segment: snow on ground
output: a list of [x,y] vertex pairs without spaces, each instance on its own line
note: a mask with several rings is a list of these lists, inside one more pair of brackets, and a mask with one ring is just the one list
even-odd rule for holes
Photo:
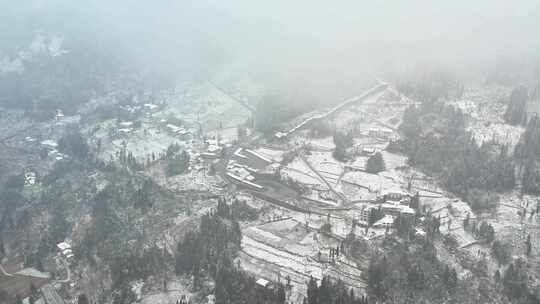
[[393,181],[391,179],[387,178],[380,174],[372,174],[364,172],[357,171],[346,172],[341,181],[363,187],[369,189],[370,192],[379,192],[384,189],[396,188],[397,184]]
[[[537,197],[525,195],[520,199],[518,191],[514,191],[500,195],[500,202],[495,213],[488,213],[481,215],[492,224],[497,234],[503,239],[512,243],[515,254],[523,254],[524,250],[524,244],[526,236],[531,232],[531,239],[540,239],[540,217],[537,215],[530,217],[532,211],[535,210],[538,202]],[[527,211],[526,216],[522,219],[518,212],[522,212],[525,208]]]
[[371,192],[367,189],[354,185],[347,183],[346,183],[342,181],[341,186],[341,190],[345,196],[349,201],[364,200],[374,200],[377,198],[377,194],[375,192]]
[[312,151],[310,154],[306,155],[306,158],[311,165],[324,177],[326,181],[332,184],[336,184],[339,178],[343,171],[343,165],[335,160],[332,156],[332,152],[320,152]]
[[314,150],[333,151],[335,149],[335,145],[333,139],[333,137],[329,136],[331,137],[320,138],[316,138],[312,139],[309,141],[311,146]]
[[[314,190],[302,197],[307,198],[310,200],[310,206],[312,202],[313,203],[317,203],[324,207],[325,204],[326,206],[325,207],[334,207],[338,206],[337,199],[338,201],[338,197],[329,190],[321,191]],[[323,192],[327,194],[324,194],[331,197],[331,199],[322,197],[321,198],[322,192]]]
[[238,140],[238,131],[237,127],[231,127],[229,128],[225,128],[220,130],[216,130],[217,136],[222,144],[229,144],[234,142]]
[[170,105],[170,111],[182,119],[192,122],[199,122],[205,131],[221,129],[219,127],[228,128],[235,127],[244,122],[249,116],[249,111],[242,106],[235,100],[210,84],[206,83],[189,84],[182,90],[173,96]]
[[299,271],[309,276],[310,275],[318,279],[322,279],[322,269],[320,264],[309,259],[308,257],[283,251],[270,246],[255,240],[249,237],[245,236],[242,239],[242,249],[249,255],[262,258],[268,262],[279,265],[284,268],[292,269],[296,271]]
[[365,170],[366,163],[369,157],[367,156],[359,156],[354,159],[355,160],[350,161],[347,165],[353,168],[362,169],[360,170]]
[[335,125],[336,129],[342,130],[353,129],[355,125],[358,125],[365,117],[365,115],[357,110],[358,109],[350,108],[339,113],[335,119],[334,118],[333,122]]
[[260,229],[256,227],[250,227],[243,231],[244,235],[255,235],[258,237],[263,237],[263,238],[272,242],[278,242],[282,239],[281,238],[270,232],[263,230]]
[[377,151],[381,151],[385,149],[388,143],[385,141],[378,140],[370,137],[364,136],[360,137],[357,137],[353,139],[353,145],[356,149],[356,150],[360,151],[365,148],[366,149],[373,149]]
[[502,116],[506,108],[505,100],[510,94],[510,88],[494,85],[490,86],[472,87],[466,89],[462,98],[449,103],[459,108],[473,119],[491,123],[503,122]]
[[50,274],[49,273],[41,272],[37,270],[34,268],[26,268],[17,272],[16,274],[26,276],[30,276],[39,278],[48,279],[50,278]]
[[137,299],[141,299],[142,293],[142,289],[144,285],[144,282],[141,280],[140,280],[133,282],[131,285],[131,289],[135,294],[135,298]]
[[189,282],[175,280],[167,282],[167,292],[155,291],[142,295],[142,299],[137,303],[146,304],[172,304],[179,300],[185,295],[189,300],[193,295],[189,289]]
[[385,95],[385,91],[384,91],[370,97],[362,102],[357,103],[343,110],[334,118],[334,122],[338,129],[346,128],[351,125],[357,124],[366,118],[366,116],[363,111],[365,108],[378,103],[381,96]]
[[127,150],[133,153],[133,156],[140,161],[144,161],[147,157],[153,153],[156,155],[158,155],[165,152],[168,146],[173,143],[179,143],[182,149],[186,149],[186,144],[183,142],[169,135],[164,132],[158,132],[154,129],[149,129],[147,135],[144,135],[143,130],[138,130],[133,133],[126,142],[127,142]]
[[281,162],[283,155],[286,152],[282,150],[277,150],[263,147],[253,150],[263,156],[276,162]]
[[282,176],[286,176],[292,178],[292,179],[304,184],[316,186],[320,189],[326,189],[327,187],[325,183],[318,178],[316,174],[312,172],[308,166],[297,156],[294,160],[281,170]]
[[109,131],[115,128],[112,121],[110,121],[100,124],[100,129],[93,136],[96,140],[100,139],[102,143],[102,151],[99,155],[105,160],[116,159],[116,153],[121,150],[125,141],[127,151],[131,152],[136,159],[140,162],[144,162],[153,154],[158,158],[160,154],[165,153],[168,146],[174,143],[180,144],[182,149],[187,148],[187,143],[169,134],[168,132],[162,131],[148,124],[143,123],[142,127],[122,136],[114,136],[110,137]]
[[407,161],[407,157],[402,155],[389,152],[385,151],[382,151],[381,153],[385,162],[386,170],[390,170],[405,166]]
[[298,222],[292,219],[288,219],[286,220],[278,221],[267,223],[260,227],[264,227],[265,230],[268,230],[276,232],[289,232],[293,230],[297,225],[298,227]]
[[479,144],[493,140],[499,143],[504,143],[509,145],[509,151],[513,151],[515,146],[518,142],[521,136],[524,131],[524,127],[508,125],[509,124],[497,123],[488,124],[481,122],[476,122],[469,125],[468,128],[473,134],[475,138]]
[[306,155],[306,159],[320,172],[323,172],[338,176],[340,175],[343,169],[342,164],[335,160],[332,156],[332,152],[312,152]]
[[214,176],[206,174],[203,170],[199,171],[193,170],[187,174],[183,174],[175,176],[169,177],[166,179],[167,189],[174,189],[178,191],[191,190],[198,190],[207,191],[211,190],[212,186],[220,181],[218,176]]

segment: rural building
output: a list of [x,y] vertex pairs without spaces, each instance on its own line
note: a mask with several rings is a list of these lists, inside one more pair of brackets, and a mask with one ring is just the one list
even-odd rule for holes
[[71,259],[73,256],[73,252],[70,244],[66,242],[61,242],[56,245],[59,251],[62,255],[64,257],[67,259]]
[[390,215],[385,215],[383,218],[378,221],[374,223],[373,227],[378,228],[391,228],[394,224],[394,217]]
[[383,190],[380,194],[381,199],[382,197],[383,202],[394,202],[392,203],[398,202],[401,204],[405,205],[409,205],[409,204],[411,200],[411,194],[403,189],[399,189],[395,188],[396,189],[391,189]]
[[271,286],[271,282],[263,278],[260,278],[256,280],[256,284],[261,287],[266,288],[267,288]]
[[394,134],[392,130],[384,128],[370,128],[368,131],[368,135],[371,137],[381,138],[382,139],[389,140],[394,138]]
[[369,205],[364,205],[358,213],[356,214],[358,223],[361,225],[366,226],[369,224],[370,215],[372,211],[372,210],[380,208],[378,207],[380,206],[375,204],[371,204]]
[[390,215],[395,217],[400,216],[404,216],[408,217],[410,216],[414,216],[415,212],[414,209],[411,208],[407,206],[397,203],[391,203],[388,202],[381,204],[381,208],[384,214],[386,215]]

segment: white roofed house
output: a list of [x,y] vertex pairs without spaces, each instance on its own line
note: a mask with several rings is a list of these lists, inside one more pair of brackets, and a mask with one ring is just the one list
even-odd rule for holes
[[125,122],[120,122],[116,125],[118,126],[117,131],[119,135],[127,135],[133,132],[133,122],[129,121],[123,121]]
[[61,242],[56,245],[61,255],[68,260],[72,259],[74,255],[70,244],[64,241],[65,242]]
[[176,135],[180,137],[182,139],[188,139],[188,136],[192,134],[193,132],[190,130],[182,126],[178,126],[170,123],[166,125],[167,130],[174,135]]
[[378,150],[374,147],[368,147],[361,145],[360,144],[357,148],[357,152],[363,155],[370,156],[371,156],[378,152]]
[[57,142],[51,139],[48,139],[43,141],[42,140],[41,145],[44,147],[50,149],[56,149],[58,146]]
[[128,128],[133,126],[133,122],[129,121],[125,121],[123,122],[119,122],[118,125],[122,127]]
[[397,188],[392,188],[390,189],[386,189],[382,191],[381,190],[380,196],[384,202],[398,202],[401,204],[405,205],[409,205],[410,204],[412,195],[407,191],[403,189]]
[[263,278],[258,278],[260,279],[257,279],[255,283],[259,286],[263,288],[267,288],[271,287],[271,282]]
[[64,241],[65,242],[61,242],[56,245],[60,252],[62,252],[68,249],[71,249],[71,245],[68,243]]
[[36,184],[36,173],[32,171],[28,171],[24,173],[25,182],[25,186],[31,186]]
[[56,112],[55,119],[58,121],[62,120],[61,119],[65,117],[65,115],[64,115],[62,110],[61,109],[57,109]]
[[412,217],[415,215],[415,210],[411,208],[408,206],[404,205],[394,202],[387,202],[382,204],[381,203],[381,208],[384,214],[386,215],[390,215],[395,217],[399,216]]
[[143,103],[143,107],[147,110],[151,111],[159,107],[157,106],[159,105],[149,103],[145,103],[144,105]]
[[394,133],[391,129],[383,128],[370,128],[368,132],[368,134],[369,136],[383,139],[388,140],[394,139]]
[[373,226],[376,228],[389,228],[393,227],[394,223],[394,217],[390,215],[385,215],[383,218],[376,222],[375,222]]
[[167,129],[172,133],[176,133],[175,134],[181,131],[183,128],[173,124],[171,124],[170,123],[166,125]]

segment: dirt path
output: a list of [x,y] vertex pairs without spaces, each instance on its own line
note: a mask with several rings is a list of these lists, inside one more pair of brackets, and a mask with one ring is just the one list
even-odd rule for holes
[[342,202],[338,205],[343,205],[343,203],[348,203],[348,201],[345,196],[335,190],[335,189],[317,169],[300,153],[299,156],[302,161],[309,167],[311,171],[315,173],[321,181],[323,181],[332,192],[338,197],[339,197]]

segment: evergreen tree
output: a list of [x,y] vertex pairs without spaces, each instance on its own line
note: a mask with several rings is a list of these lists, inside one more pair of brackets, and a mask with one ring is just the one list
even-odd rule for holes
[[526,255],[528,256],[530,255],[532,250],[531,236],[532,235],[528,234],[527,239],[525,244],[526,246]]
[[63,153],[69,154],[76,158],[83,159],[85,158],[89,151],[89,147],[86,141],[81,133],[76,129],[68,133],[61,138],[58,143],[58,149]]
[[507,123],[514,125],[525,125],[527,122],[527,103],[528,95],[527,88],[523,86],[520,86],[513,89],[509,98],[509,103],[506,111],[504,115],[504,118]]
[[78,297],[77,303],[80,304],[90,304],[88,299],[86,295],[84,294],[80,294]]
[[319,304],[318,299],[318,287],[315,279],[311,276],[308,284],[307,295],[307,303],[310,304]]
[[382,154],[378,152],[376,153],[370,157],[368,159],[366,163],[366,171],[369,173],[376,174],[380,172],[385,170],[385,163]]

